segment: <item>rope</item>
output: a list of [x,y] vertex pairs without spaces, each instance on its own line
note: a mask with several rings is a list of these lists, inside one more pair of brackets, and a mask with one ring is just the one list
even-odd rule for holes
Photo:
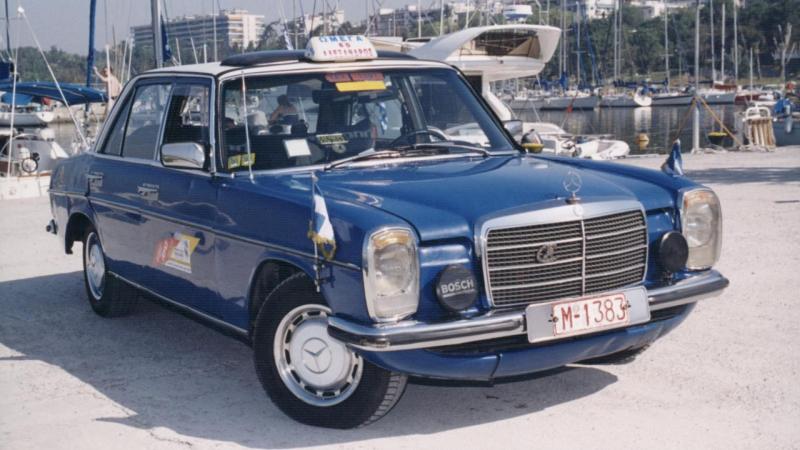
[[740,146],[744,146],[744,144],[726,127],[722,121],[714,112],[707,103],[702,97],[696,96],[702,104],[710,114],[713,119],[717,122],[728,135],[732,137],[735,142]]
[[671,142],[675,142],[680,136],[686,124],[691,113],[696,106],[696,101],[698,97],[695,96],[689,106],[681,122],[681,124],[674,136]]
[[81,130],[79,123],[72,110],[59,83],[34,31],[23,8],[19,7],[18,11],[20,16],[24,19],[38,50],[41,55],[62,99],[75,126],[78,134],[85,148],[89,148],[89,144],[84,134]]

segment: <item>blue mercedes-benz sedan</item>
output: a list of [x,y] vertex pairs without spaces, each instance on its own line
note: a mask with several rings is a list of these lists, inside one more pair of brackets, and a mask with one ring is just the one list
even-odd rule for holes
[[176,67],[143,73],[127,84],[91,150],[64,161],[54,170],[50,192],[53,219],[48,228],[62,238],[67,252],[82,242],[85,284],[90,306],[104,318],[130,313],[139,294],[144,292],[251,344],[258,376],[270,398],[290,417],[311,425],[346,428],[369,424],[386,414],[402,396],[408,377],[489,381],[542,371],[577,362],[607,362],[628,359],[683,322],[698,300],[720,294],[729,281],[712,268],[721,254],[721,206],[713,191],[680,176],[616,164],[527,153],[458,70],[448,65],[375,50],[364,37],[313,38],[307,50],[242,54],[217,63]]

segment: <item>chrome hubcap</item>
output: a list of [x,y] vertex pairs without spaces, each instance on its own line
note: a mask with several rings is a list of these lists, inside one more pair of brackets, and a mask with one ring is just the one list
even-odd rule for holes
[[274,356],[279,375],[284,383],[294,395],[307,403],[317,406],[332,406],[345,400],[354,392],[361,378],[363,366],[362,358],[350,350],[342,343],[330,337],[327,332],[327,318],[331,311],[326,306],[309,304],[296,308],[287,314],[280,323],[276,332],[274,346]]
[[102,298],[105,276],[105,263],[102,248],[96,234],[92,232],[87,239],[85,249],[85,263],[88,284],[92,295],[96,300]]

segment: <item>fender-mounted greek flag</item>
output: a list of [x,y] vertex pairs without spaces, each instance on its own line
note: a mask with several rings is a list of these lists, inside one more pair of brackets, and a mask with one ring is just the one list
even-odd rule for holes
[[314,244],[315,257],[318,257],[318,253],[322,253],[325,260],[329,261],[333,259],[336,249],[336,245],[334,231],[329,217],[325,200],[317,184],[318,180],[316,174],[312,173],[311,178],[311,187],[313,203],[313,211],[308,236]]
[[661,166],[661,170],[665,173],[674,177],[680,176],[684,175],[682,160],[680,140],[678,138],[674,143],[666,162]]

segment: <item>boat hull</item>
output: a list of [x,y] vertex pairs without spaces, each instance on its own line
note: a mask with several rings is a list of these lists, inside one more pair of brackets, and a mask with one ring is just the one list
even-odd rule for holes
[[608,95],[603,97],[600,101],[600,107],[622,108],[641,107],[646,107],[651,106],[653,101],[651,97],[636,95],[635,96],[620,94],[622,95]]
[[652,102],[652,106],[686,106],[690,105],[694,95],[692,94],[663,95],[653,95]]
[[708,104],[734,104],[736,97],[736,93],[732,91],[730,92],[721,92],[701,93],[701,97]]
[[[42,127],[53,121],[54,117],[53,113],[49,111],[41,111],[37,112],[32,112],[16,113],[15,115],[13,124],[15,128],[36,127]],[[0,112],[0,126],[7,127],[11,125],[11,112]]]
[[783,146],[800,145],[800,122],[796,121],[787,123],[786,119],[782,119],[773,121],[773,130],[776,146]]
[[538,109],[545,110],[565,110],[570,108],[574,110],[591,110],[596,108],[599,103],[599,98],[593,95],[591,96],[563,96],[545,97],[542,101]]

